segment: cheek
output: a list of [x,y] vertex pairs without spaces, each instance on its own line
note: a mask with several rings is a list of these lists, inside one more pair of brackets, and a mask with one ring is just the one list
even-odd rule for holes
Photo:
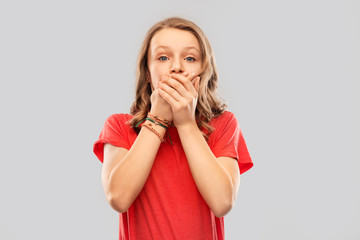
[[186,68],[185,70],[190,73],[196,72],[195,73],[199,74],[199,73],[201,69],[201,64],[189,64]]
[[163,75],[168,75],[168,71],[166,71],[166,70],[156,66],[152,66],[150,69],[151,80],[154,87],[156,88],[157,84],[160,80]]

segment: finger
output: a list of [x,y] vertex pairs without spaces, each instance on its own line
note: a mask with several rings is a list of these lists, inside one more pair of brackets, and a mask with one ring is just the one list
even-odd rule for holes
[[197,79],[195,81],[194,87],[197,93],[199,89],[200,77],[199,76],[195,78]]
[[[181,82],[176,79],[169,77],[163,77],[161,81],[162,82],[165,84],[166,84],[178,92],[178,94],[182,96],[183,97],[187,97],[189,94],[188,90],[187,90]],[[177,97],[176,99],[178,100]]]
[[196,76],[193,82],[194,84],[194,89],[197,94],[198,94],[199,90],[200,82],[200,78],[201,80],[200,76]]
[[179,94],[177,90],[168,85],[167,82],[159,82],[158,87],[169,95],[174,99],[175,99],[175,100],[180,102],[181,101],[183,97]]
[[161,97],[170,105],[172,109],[175,109],[175,106],[178,104],[176,100],[166,92],[160,88],[158,89],[160,90],[158,90]]
[[178,74],[170,74],[170,77],[175,79],[180,82],[184,86],[186,90],[192,92],[194,88],[193,87],[193,83],[190,81],[192,80],[196,77],[194,76],[196,75],[190,74],[186,77],[182,75]]

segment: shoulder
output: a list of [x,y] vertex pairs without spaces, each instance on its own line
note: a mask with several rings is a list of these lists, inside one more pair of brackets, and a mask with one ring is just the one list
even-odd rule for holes
[[118,125],[126,124],[133,116],[129,114],[123,113],[115,113],[111,115],[106,119],[107,124],[108,123],[113,124],[120,124]]
[[112,132],[121,132],[130,134],[132,130],[130,123],[129,125],[129,120],[131,120],[133,116],[129,114],[120,113],[116,113],[111,115],[106,119],[104,126],[105,129]]
[[233,122],[237,123],[237,120],[235,114],[229,111],[224,111],[221,115],[212,119],[211,120],[209,123],[210,125],[214,127],[214,128],[223,126]]
[[210,138],[215,139],[222,136],[226,136],[230,137],[235,134],[236,135],[240,131],[241,131],[236,117],[235,114],[229,111],[224,111],[221,115],[217,117],[212,119],[209,123],[213,128],[213,132],[210,134]]

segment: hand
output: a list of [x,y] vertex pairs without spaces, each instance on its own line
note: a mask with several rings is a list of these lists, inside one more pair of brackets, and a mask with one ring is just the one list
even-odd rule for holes
[[152,93],[150,99],[151,103],[151,107],[150,112],[154,115],[158,116],[163,119],[165,119],[169,121],[171,121],[173,120],[173,116],[171,108],[169,104],[159,95],[159,91],[157,87]]
[[191,123],[196,123],[195,114],[196,107],[198,98],[198,93],[200,77],[192,74],[185,73],[183,74],[170,74],[170,76],[163,76],[162,80],[159,83],[159,93],[162,98],[171,106],[173,117],[173,124],[177,127]]

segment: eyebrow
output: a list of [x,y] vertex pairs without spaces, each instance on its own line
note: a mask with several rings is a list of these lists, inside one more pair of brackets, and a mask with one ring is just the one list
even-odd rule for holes
[[[167,46],[160,45],[154,48],[154,50],[156,50],[160,48],[169,49],[171,49]],[[193,49],[196,50],[200,55],[200,52],[196,47],[192,46],[188,46],[188,47],[183,48],[186,49]]]

